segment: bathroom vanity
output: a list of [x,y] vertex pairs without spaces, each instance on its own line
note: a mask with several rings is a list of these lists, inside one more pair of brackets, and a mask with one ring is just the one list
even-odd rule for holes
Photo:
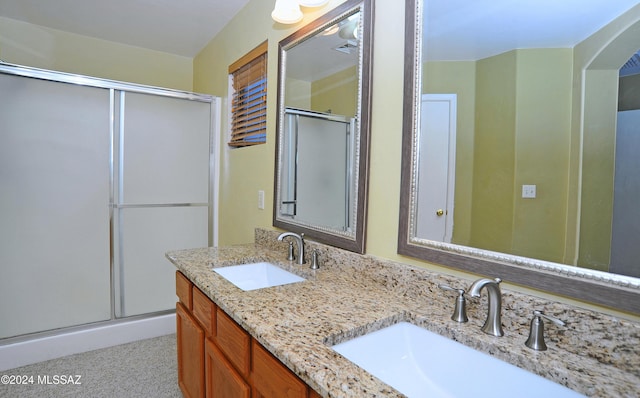
[[[586,396],[611,397],[637,396],[640,383],[640,326],[634,322],[502,289],[502,323],[505,336],[497,337],[483,333],[480,329],[486,317],[486,293],[480,299],[469,298],[467,304],[469,323],[451,321],[456,295],[437,287],[442,284],[466,290],[472,281],[441,275],[425,269],[353,253],[314,242],[307,242],[309,252],[317,250],[320,266],[318,270],[286,260],[287,243],[277,241],[278,232],[258,229],[255,244],[225,247],[180,250],[167,253],[167,258],[178,268],[176,284],[179,301],[177,305],[179,380],[186,397],[206,396],[271,397],[404,397],[401,393],[336,352],[332,346],[401,322],[408,322],[555,382]],[[299,282],[248,291],[240,289],[211,269],[221,267],[267,261],[306,280]],[[545,330],[548,351],[535,351],[525,346],[534,310],[541,310],[568,323],[564,327],[548,324]],[[497,374],[495,383],[507,383]],[[461,374],[474,370],[461,368]]]

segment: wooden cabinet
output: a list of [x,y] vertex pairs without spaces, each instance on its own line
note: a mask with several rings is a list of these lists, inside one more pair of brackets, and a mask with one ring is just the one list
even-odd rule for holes
[[181,273],[176,272],[176,290],[179,300],[176,306],[178,359],[178,381],[184,397],[191,398],[320,398],[319,394],[314,391],[255,340],[227,314],[219,308]]
[[195,319],[189,313],[183,304],[179,302],[176,307],[177,337],[178,381],[180,388],[185,398],[203,398],[205,390],[204,385],[204,332]]
[[264,348],[253,339],[252,350],[252,368],[251,379],[255,390],[254,398],[306,398],[308,393],[309,388],[306,384],[287,368],[283,365]]
[[176,294],[180,302],[190,311],[192,310],[192,284],[181,272],[176,272]]
[[242,376],[237,373],[237,372],[220,350],[210,339],[206,344],[206,398],[230,398],[234,397],[241,398],[250,398],[251,390],[249,385]]
[[250,335],[226,314],[222,310],[218,309],[217,314],[217,333],[214,341],[216,344],[229,360],[238,370],[243,377],[248,377],[250,368],[250,348],[251,340]]
[[202,292],[195,286],[192,289],[193,314],[203,328],[207,338],[211,337],[215,334],[216,328],[216,305]]

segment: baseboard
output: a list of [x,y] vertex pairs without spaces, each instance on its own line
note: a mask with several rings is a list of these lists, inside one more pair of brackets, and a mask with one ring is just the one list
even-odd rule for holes
[[93,350],[165,335],[175,333],[176,329],[175,313],[155,317],[135,320],[127,322],[122,322],[51,336],[0,346],[0,371],[6,370],[52,359]]

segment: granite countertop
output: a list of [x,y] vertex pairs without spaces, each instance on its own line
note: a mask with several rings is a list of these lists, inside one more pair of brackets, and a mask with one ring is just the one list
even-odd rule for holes
[[[566,386],[588,396],[609,397],[637,397],[640,392],[640,328],[638,324],[601,314],[503,290],[503,325],[505,336],[498,338],[481,333],[480,328],[486,317],[486,298],[468,300],[469,323],[459,324],[450,320],[456,295],[436,287],[443,283],[455,287],[467,287],[469,282],[429,271],[421,268],[351,253],[312,242],[306,242],[309,249],[319,249],[321,268],[315,271],[284,259],[285,246],[270,247],[259,244],[171,251],[166,257],[214,302],[311,387],[325,397],[404,397],[400,393],[333,351],[332,345],[400,321],[408,321],[482,351]],[[303,282],[250,291],[243,291],[212,271],[212,267],[268,261],[307,279]],[[550,315],[566,320],[568,324],[566,328],[546,327],[548,351],[536,352],[524,346],[533,309],[539,309]]]

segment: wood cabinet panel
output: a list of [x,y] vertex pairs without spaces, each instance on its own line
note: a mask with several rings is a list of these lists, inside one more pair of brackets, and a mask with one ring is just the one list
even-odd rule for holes
[[309,389],[306,384],[256,341],[252,340],[252,360],[253,358],[251,378],[255,392],[254,397],[267,398],[307,398]]
[[181,390],[185,398],[297,398],[320,398],[319,394],[314,391],[248,334],[242,327],[223,311],[179,271],[176,274],[176,293],[180,300],[176,305],[178,372],[178,381]]
[[202,292],[198,288],[194,286],[192,290],[193,310],[193,314],[205,329],[206,336],[209,337],[214,335],[216,330],[216,305]]
[[176,270],[176,295],[178,296],[179,300],[188,310],[192,310],[192,283],[180,272]]
[[176,309],[177,345],[178,373],[178,380],[179,386],[183,394],[187,398],[203,398],[205,390],[204,381],[204,332],[195,319],[191,316],[186,308],[183,304],[177,302]]
[[224,355],[215,345],[211,340],[207,340],[206,345],[206,355],[205,353],[206,362],[205,366],[206,372],[206,398],[250,398],[251,389],[248,383],[242,378],[228,361]]
[[217,313],[215,342],[221,350],[236,368],[243,377],[248,377],[250,366],[250,345],[251,339],[248,333],[242,328],[222,310],[218,307]]

